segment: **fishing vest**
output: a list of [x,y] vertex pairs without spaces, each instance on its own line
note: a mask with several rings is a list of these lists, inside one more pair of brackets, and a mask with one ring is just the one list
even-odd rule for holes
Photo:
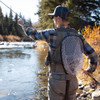
[[[48,53],[47,57],[46,58],[45,64],[48,65],[52,63],[57,63],[62,64],[61,51],[61,42],[64,38],[65,37],[69,34],[73,34],[71,35],[75,34],[79,34],[77,33],[79,32],[74,29],[69,27],[68,28],[60,27],[56,29],[55,30],[55,34],[56,38],[55,45],[56,43],[56,48],[54,48],[50,47]],[[49,38],[50,44],[51,42],[53,38],[53,37],[51,34]]]

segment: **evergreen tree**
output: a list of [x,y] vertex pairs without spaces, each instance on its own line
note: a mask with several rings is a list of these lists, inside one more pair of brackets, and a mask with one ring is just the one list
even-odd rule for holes
[[12,35],[16,35],[17,37],[15,26],[14,28],[14,23],[12,26],[12,32],[11,30]]
[[100,0],[67,0],[65,4],[65,6],[69,8],[71,12],[71,16],[70,25],[76,28],[76,29],[80,28],[84,28],[82,27],[89,24],[94,25],[94,23],[95,21],[98,25],[100,20],[99,14],[100,12],[98,9],[100,4],[99,1]]
[[[100,1],[98,0],[76,0],[76,6],[77,4],[76,9],[76,11],[80,12],[79,13],[80,18],[81,18],[89,22],[93,20],[91,19],[94,19],[94,21],[100,20],[99,13],[100,15],[100,10],[99,12],[100,6]],[[94,18],[94,16],[95,16],[95,17]]]
[[3,35],[3,25],[0,20],[0,34]]
[[14,31],[15,29],[14,35],[18,35],[19,36],[18,32],[19,34],[18,29],[18,21],[17,23],[18,19],[18,15],[16,13],[14,20],[14,29],[15,27]]
[[8,17],[6,13],[6,17],[5,15],[3,22],[3,27],[4,29],[3,34],[6,35],[8,34]]
[[31,19],[27,19],[29,20],[25,23],[29,26],[33,26],[32,25]]
[[8,27],[9,34],[12,34],[12,32],[13,20],[12,10],[10,10],[10,12],[8,22],[9,26]]
[[59,5],[63,5],[69,8],[70,12],[71,12],[69,24],[73,27],[77,29],[81,28],[86,25],[89,24],[91,24],[95,22],[95,20],[98,24],[100,20],[99,14],[100,12],[98,9],[99,9],[99,4],[100,6],[99,0],[41,0],[38,13],[36,14],[38,14],[40,18],[39,23],[39,27],[42,27],[43,29],[47,28],[51,28],[53,27],[53,23],[52,18],[51,19],[49,15],[48,17],[48,13],[49,13],[53,12],[55,7]]
[[1,7],[0,8],[0,34],[3,34],[3,15]]
[[[22,28],[18,25],[17,20],[18,22],[18,16],[16,13],[14,20],[13,17],[12,11],[11,9],[8,17],[6,13],[6,15],[4,18],[1,7],[0,9],[0,34],[3,35],[15,35],[20,37],[24,37],[25,35],[23,33]],[[28,21],[23,17],[22,16],[20,12],[20,17],[24,18],[24,19],[27,25],[28,24],[30,26],[32,26],[32,23],[30,19]]]
[[3,20],[3,15],[1,7],[0,8],[0,21]]
[[58,5],[59,5],[67,0],[41,0],[38,13],[37,13],[39,16],[40,17],[39,22],[39,27],[42,27],[43,29],[53,27],[54,26],[52,21],[52,17],[47,15],[49,14],[47,13],[49,13],[53,12],[55,7]]
[[[23,33],[22,30],[18,24],[18,15],[16,14],[14,19],[14,27],[13,30],[15,30],[14,35],[20,36],[19,37],[23,37]],[[22,17],[21,13],[20,13],[20,17]],[[14,28],[16,28],[14,29]]]
[[4,31],[4,35],[7,35],[8,33],[8,28],[6,27]]

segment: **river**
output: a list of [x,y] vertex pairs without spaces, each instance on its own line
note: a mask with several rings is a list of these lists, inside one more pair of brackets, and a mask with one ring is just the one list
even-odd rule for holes
[[19,49],[17,48],[15,49],[0,49],[0,100],[47,100],[47,90],[46,85],[47,87],[47,81],[46,72],[47,68],[44,65],[44,61],[41,57],[45,54],[40,54],[36,49],[22,48]]

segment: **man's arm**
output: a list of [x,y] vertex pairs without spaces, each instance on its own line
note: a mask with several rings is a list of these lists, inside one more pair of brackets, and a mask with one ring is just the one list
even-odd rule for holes
[[84,42],[84,53],[87,57],[88,56],[89,61],[90,65],[89,65],[88,69],[86,69],[87,72],[92,73],[94,72],[97,67],[97,55],[94,49],[90,46],[88,42],[84,39],[83,44]]
[[54,29],[50,29],[41,31],[34,30],[33,28],[29,27],[25,29],[25,31],[27,35],[27,36],[31,37],[35,40],[46,40],[44,41],[49,42],[49,36],[51,33],[55,33],[55,30]]
[[49,42],[49,34],[53,32],[54,34],[55,30],[53,29],[51,29],[40,31],[35,30],[33,27],[28,27],[25,25],[24,24],[23,19],[20,19],[19,18],[18,23],[22,28],[25,34],[26,35],[35,40],[44,40],[48,42]]

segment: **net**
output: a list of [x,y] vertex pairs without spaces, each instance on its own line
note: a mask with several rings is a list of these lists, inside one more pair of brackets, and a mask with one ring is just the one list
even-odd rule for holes
[[67,73],[75,75],[77,72],[79,70],[83,67],[84,63],[83,50],[83,44],[81,39],[77,36],[67,36],[62,42],[62,59],[64,66],[65,70],[66,68]]

